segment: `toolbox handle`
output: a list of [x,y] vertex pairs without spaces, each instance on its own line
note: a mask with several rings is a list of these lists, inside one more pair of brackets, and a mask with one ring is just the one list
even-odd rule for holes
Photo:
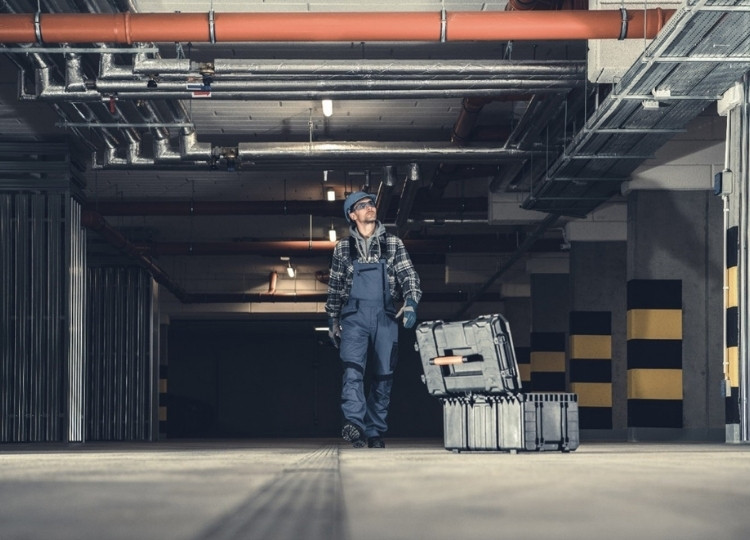
[[440,366],[458,364],[478,361],[482,361],[482,356],[479,354],[473,354],[466,356],[455,355],[449,356],[443,356],[432,358],[428,361],[430,365],[435,365]]

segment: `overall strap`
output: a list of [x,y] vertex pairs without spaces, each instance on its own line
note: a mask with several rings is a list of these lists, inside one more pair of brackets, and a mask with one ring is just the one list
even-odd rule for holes
[[357,249],[356,240],[353,236],[349,236],[349,247],[350,261],[355,262],[358,258],[358,253]]
[[[381,259],[384,258],[388,259],[391,255],[395,254],[395,247],[394,249],[394,253],[388,253],[388,249],[389,245],[386,238],[389,234],[387,233],[378,237],[380,247]],[[357,241],[353,236],[349,236],[349,252],[351,261],[356,261],[358,258]]]

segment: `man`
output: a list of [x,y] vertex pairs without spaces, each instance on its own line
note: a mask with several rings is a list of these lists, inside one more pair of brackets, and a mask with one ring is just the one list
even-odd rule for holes
[[[420,280],[401,239],[386,232],[384,225],[378,221],[374,195],[359,191],[349,195],[344,202],[344,214],[350,225],[350,237],[339,240],[334,249],[329,280],[326,309],[329,319],[329,337],[339,350],[344,369],[341,402],[343,417],[342,437],[356,447],[385,448],[382,436],[387,429],[386,420],[398,351],[398,319],[402,316],[405,329],[413,327],[417,319],[416,309],[421,297]],[[374,352],[374,379],[366,398],[364,390],[364,374],[370,343]],[[394,305],[402,299],[405,303],[398,312]]]

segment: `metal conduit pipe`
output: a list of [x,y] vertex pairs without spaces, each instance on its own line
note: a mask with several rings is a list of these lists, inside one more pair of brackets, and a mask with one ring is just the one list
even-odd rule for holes
[[[50,74],[50,70],[54,68],[54,64],[51,63],[40,54],[32,53],[29,57],[34,66],[35,82],[36,92],[40,92],[45,86],[49,86]],[[87,103],[81,103],[71,102],[67,100],[61,100],[61,104],[66,108],[59,107],[57,111],[66,114],[70,111],[86,122],[96,124],[100,122],[98,117]],[[104,144],[110,148],[116,147],[119,143],[119,138],[110,129],[100,129],[100,136],[102,137]],[[20,93],[22,99],[24,95],[23,83],[25,76],[22,68],[19,75]],[[77,68],[70,70],[66,69],[66,77],[76,77],[80,67],[80,62]],[[85,141],[89,138],[82,136],[81,139]],[[64,87],[59,88],[64,92]]]
[[[275,63],[262,69],[269,75],[251,73],[226,73],[209,85],[212,98],[235,99],[239,97],[261,99],[312,98],[331,92],[333,97],[342,98],[341,93],[353,92],[357,95],[364,93],[401,92],[413,97],[410,92],[419,91],[431,94],[442,93],[441,97],[466,91],[487,93],[517,89],[540,92],[563,91],[583,84],[584,63],[550,62],[524,66],[511,63],[493,66],[486,62],[475,63],[453,62],[449,65],[437,67],[431,62],[412,62],[405,70],[383,62],[356,69],[338,62],[331,68],[328,62],[307,62],[298,68],[283,69],[286,64]],[[158,82],[153,74],[146,80],[136,70],[135,65],[128,68],[113,66],[113,55],[105,52],[100,55],[99,79],[84,80],[79,55],[68,55],[65,65],[66,85],[53,84],[48,77],[40,79],[34,96],[24,95],[22,99],[101,101],[115,94],[118,100],[173,98],[194,98],[194,90],[189,90],[193,77],[202,76],[203,67],[177,77],[169,77],[159,73]],[[158,74],[158,66],[169,67],[171,60],[149,59]],[[349,75],[346,79],[338,78],[331,80],[334,75]],[[255,61],[252,66],[264,64]],[[140,53],[137,58],[146,57]]]
[[[343,142],[239,143],[232,159],[240,162],[241,166],[258,167],[280,164],[306,167],[313,163],[325,165],[334,160],[340,165],[348,159],[353,163],[369,160],[374,164],[383,160],[404,162],[423,161],[463,162],[469,159],[476,163],[496,163],[508,160],[526,159],[533,155],[544,156],[544,150],[521,150],[487,145],[467,147],[457,147],[448,142],[418,142],[408,141],[392,142],[370,141]],[[161,149],[154,158],[143,157],[140,153],[140,141],[131,141],[125,151],[126,159],[118,157],[116,148],[108,148],[101,167],[111,168],[124,167],[155,167],[163,156],[165,162],[172,161],[174,156],[164,142]],[[212,147],[211,143],[198,142],[196,133],[191,131],[180,136],[180,155],[182,161],[212,162],[222,157],[226,149],[219,147]]]
[[675,10],[654,9],[644,10],[603,10],[464,12],[447,12],[275,13],[119,13],[112,14],[80,13],[0,14],[0,43],[110,43],[131,44],[141,42],[283,42],[441,41],[561,40],[653,38]]
[[75,53],[66,54],[65,67],[65,90],[75,92],[85,92],[86,88],[80,55]]
[[[238,154],[232,158],[240,161],[243,166],[268,166],[282,163],[289,166],[289,160],[294,160],[294,167],[305,167],[315,162],[324,165],[334,160],[340,164],[344,161],[360,162],[364,160],[375,162],[384,160],[405,162],[420,161],[444,161],[461,162],[470,159],[476,163],[496,163],[507,160],[525,159],[533,155],[543,156],[544,150],[519,150],[493,146],[455,147],[449,143],[404,141],[400,142],[358,141],[334,143],[315,142],[269,143],[239,143],[236,149]],[[109,148],[105,153],[105,158],[100,166],[108,168],[127,167],[155,167],[161,155],[151,158],[144,158],[140,152],[140,142],[131,138],[125,152],[126,158],[119,157],[115,148]],[[225,149],[197,141],[197,134],[193,131],[180,137],[180,153],[182,161],[211,162],[222,157]],[[165,162],[172,160],[172,152],[164,147]]]
[[299,77],[311,77],[326,79],[332,76],[352,78],[380,79],[409,77],[452,76],[461,78],[503,76],[512,78],[531,77],[569,78],[578,79],[585,75],[585,63],[577,61],[547,61],[523,62],[508,60],[498,61],[476,60],[421,60],[413,59],[400,61],[369,59],[347,60],[330,59],[322,60],[293,59],[284,61],[257,59],[215,59],[207,64],[184,59],[149,58],[142,54],[136,55],[132,67],[114,66],[110,54],[98,75],[103,79],[130,78],[134,75],[158,76],[162,79],[169,80],[186,76],[200,77],[208,68],[216,76],[225,79],[237,78],[244,79],[250,77],[254,80],[287,80]]
[[348,158],[356,160],[365,160],[369,158],[381,159],[386,157],[407,162],[423,160],[454,160],[463,161],[468,158],[477,162],[496,162],[508,159],[518,159],[527,158],[533,153],[543,156],[545,151],[524,151],[493,145],[487,145],[467,147],[457,147],[447,142],[421,142],[403,141],[393,142],[371,141],[358,141],[352,142],[239,143],[238,148],[241,160],[255,162],[280,158],[297,159],[329,159]]
[[[153,145],[154,162],[179,162],[185,159],[181,152],[172,149],[170,143],[170,134],[168,129],[164,127],[156,127],[151,129],[154,138]],[[144,121],[148,123],[163,124],[170,122],[179,122],[182,120],[176,116],[179,112],[170,107],[171,113],[171,118],[165,119],[162,114],[158,111],[154,103],[149,100],[136,101],[136,109],[139,113]],[[188,137],[189,142],[188,145],[194,144],[191,138],[187,136],[188,128],[181,128],[181,137]]]
[[[560,79],[556,78],[542,79],[510,79],[499,74],[497,78],[483,79],[468,78],[459,80],[451,79],[426,80],[422,79],[369,80],[365,79],[343,80],[339,79],[327,80],[215,80],[205,91],[210,91],[212,96],[224,92],[275,92],[279,93],[290,92],[342,92],[371,89],[377,91],[438,90],[460,90],[482,88],[490,90],[499,89],[515,89],[520,92],[529,89],[566,89],[583,84],[583,79]],[[137,92],[147,89],[154,95],[165,93],[183,92],[192,83],[186,78],[181,81],[159,81],[157,89],[151,90],[141,80],[95,80],[95,91],[101,94],[108,94],[126,92]]]
[[[344,90],[323,90],[310,87],[302,90],[269,91],[220,91],[211,93],[211,100],[250,100],[265,101],[288,100],[315,100],[330,98],[342,100],[379,99],[435,99],[457,97],[490,97],[518,95],[518,90],[514,88],[494,88],[490,87],[468,88],[457,87],[435,88],[378,89],[366,90],[364,84],[362,89]],[[110,94],[92,90],[85,92],[65,92],[63,85],[47,85],[43,91],[34,95],[26,94],[19,96],[19,100],[57,101],[66,100],[102,102],[108,98]],[[117,100],[163,99],[182,100],[202,99],[206,96],[203,90],[160,91],[148,88],[146,82],[140,82],[141,89],[137,89],[117,92]],[[568,91],[580,84],[556,84],[549,88],[537,83],[524,88],[524,93],[559,93]]]

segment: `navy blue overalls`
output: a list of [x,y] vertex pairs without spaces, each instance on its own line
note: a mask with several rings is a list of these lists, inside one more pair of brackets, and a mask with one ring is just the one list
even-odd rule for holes
[[[387,430],[386,420],[393,381],[393,374],[397,361],[398,337],[398,326],[394,316],[393,304],[388,283],[385,249],[381,249],[381,259],[376,263],[361,263],[352,258],[354,269],[353,280],[349,299],[341,310],[342,339],[340,353],[343,364],[342,411],[345,420],[364,427],[366,437],[378,436]],[[374,377],[368,396],[365,400],[363,377],[370,343],[374,352]]]

